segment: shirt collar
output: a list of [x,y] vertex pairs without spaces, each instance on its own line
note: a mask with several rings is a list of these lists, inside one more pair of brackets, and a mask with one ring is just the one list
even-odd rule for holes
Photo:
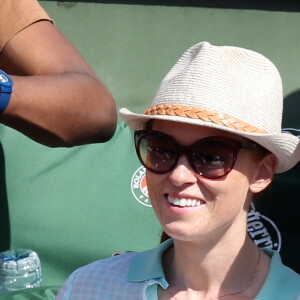
[[138,282],[154,279],[165,278],[165,276],[162,265],[162,256],[166,249],[173,245],[173,239],[169,239],[164,242],[160,244],[157,248],[138,253],[134,258],[131,263],[127,277],[127,281]]
[[[134,258],[131,263],[127,276],[127,280],[133,282],[151,281],[159,283],[165,288],[168,286],[163,269],[162,264],[162,256],[165,251],[173,244],[173,239],[169,239],[164,242],[160,244],[157,248],[138,253]],[[273,251],[266,249],[262,250],[271,257],[271,262],[269,272],[266,281],[258,295],[254,298],[257,300],[272,299],[278,299],[277,296],[282,293],[281,289],[282,283],[286,281],[285,274],[285,269],[288,269],[283,265],[282,265],[280,256],[278,252]]]

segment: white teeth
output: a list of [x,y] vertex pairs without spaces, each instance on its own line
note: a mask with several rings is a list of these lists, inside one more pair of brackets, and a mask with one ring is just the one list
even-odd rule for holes
[[180,202],[179,206],[180,204],[180,206],[185,207],[186,205],[186,201],[187,203],[186,199],[181,199]]
[[182,198],[177,198],[170,196],[168,196],[168,202],[172,204],[172,205],[184,207],[188,207],[201,206],[199,205],[206,203],[203,201],[198,200],[194,199]]
[[169,199],[170,204],[171,203],[178,206],[180,205],[180,199],[174,198],[176,199],[172,199],[175,201],[171,202],[170,201]]

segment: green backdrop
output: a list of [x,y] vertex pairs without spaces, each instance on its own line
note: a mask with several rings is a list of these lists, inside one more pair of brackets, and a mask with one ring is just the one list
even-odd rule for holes
[[[1,248],[30,248],[40,255],[43,273],[43,285],[60,285],[75,268],[94,260],[108,256],[115,251],[140,250],[155,246],[159,241],[160,230],[148,202],[142,169],[135,156],[132,141],[132,132],[120,121],[115,137],[108,143],[83,146],[70,149],[52,149],[40,145],[4,126],[0,127],[1,198],[0,227]],[[162,78],[183,52],[192,45],[202,40],[217,44],[237,45],[258,51],[270,58],[278,67],[282,75],[286,100],[286,109],[284,113],[284,127],[288,127],[290,132],[299,135],[300,124],[298,115],[299,99],[300,41],[299,37],[300,15],[296,8],[285,12],[266,5],[263,10],[251,5],[246,8],[228,8],[221,8],[148,5],[139,4],[135,0],[135,5],[111,3],[40,1],[42,5],[54,20],[56,25],[77,48],[113,93],[119,108],[124,106],[140,112],[148,106]],[[249,232],[260,246],[268,246],[280,251],[286,264],[300,271],[299,212],[299,163],[296,168],[284,175],[276,176],[274,186],[258,200],[249,217]]]
[[[300,16],[298,12],[288,12],[276,11],[210,8],[112,4],[107,4],[84,2],[69,2],[43,1],[40,2],[53,18],[58,28],[69,38],[112,91],[119,107],[125,106],[133,109],[140,110],[144,109],[152,98],[162,78],[183,52],[192,45],[202,40],[206,40],[216,44],[236,45],[252,49],[262,53],[272,60],[278,66],[283,78],[285,96],[299,89],[299,74],[300,66],[299,51],[300,47],[299,30]],[[229,3],[233,1],[221,1]],[[242,1],[246,3],[252,1]]]

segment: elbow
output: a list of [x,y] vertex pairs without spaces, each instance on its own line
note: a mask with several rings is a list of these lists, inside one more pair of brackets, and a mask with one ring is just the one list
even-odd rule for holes
[[115,113],[115,115],[105,122],[101,122],[101,124],[98,128],[97,132],[95,132],[95,135],[91,138],[95,140],[90,142],[93,143],[101,143],[108,142],[114,135],[116,130],[117,124],[117,116]]
[[75,127],[70,128],[70,130],[62,131],[60,134],[56,135],[56,139],[51,141],[51,146],[48,140],[48,146],[53,147],[71,147],[83,145],[85,144],[102,143],[108,142],[114,135],[117,125],[117,117],[116,110],[112,109],[109,113],[107,112],[104,117],[103,115],[88,121],[81,122]]

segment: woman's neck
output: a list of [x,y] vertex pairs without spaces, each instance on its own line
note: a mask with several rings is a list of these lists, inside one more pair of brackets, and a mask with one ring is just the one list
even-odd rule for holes
[[[261,263],[261,255],[259,250],[247,235],[244,240],[240,241],[234,240],[229,243],[225,241],[221,241],[216,244],[212,245],[203,241],[197,242],[190,242],[174,240],[174,247],[172,247],[165,253],[164,260],[164,269],[166,274],[166,278],[170,285],[169,291],[175,294],[184,294],[182,293],[198,294],[198,299],[218,299],[218,296],[226,294],[230,295],[238,293],[241,291],[247,295],[252,293],[249,287],[253,282]],[[258,292],[262,284],[256,284]],[[184,299],[188,299],[187,294]]]

